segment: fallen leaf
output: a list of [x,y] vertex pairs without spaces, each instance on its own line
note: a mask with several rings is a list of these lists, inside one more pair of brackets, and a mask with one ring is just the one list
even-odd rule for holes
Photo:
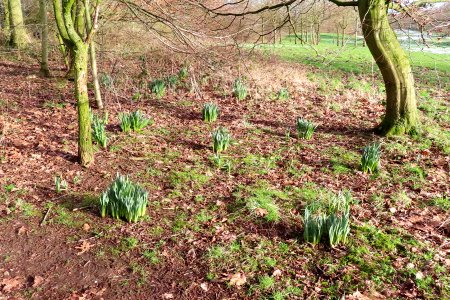
[[415,276],[417,280],[422,280],[424,278],[424,274],[420,271],[418,271],[415,275]]
[[75,247],[75,249],[79,249],[80,251],[76,254],[79,255],[80,255],[84,253],[89,251],[95,244],[91,244],[87,241],[85,241],[87,240],[83,241],[81,245],[77,247]]
[[10,292],[15,289],[18,288],[24,284],[24,278],[23,278],[16,276],[18,277],[10,278],[6,278],[2,280],[1,285],[3,285],[2,291],[5,292]]
[[208,284],[206,283],[201,283],[200,286],[204,291],[208,291]]
[[229,284],[232,286],[234,285],[236,286],[240,286],[246,283],[246,277],[244,273],[239,272],[239,273],[234,274],[231,276]]
[[172,293],[164,293],[162,296],[163,299],[173,299],[174,297]]
[[266,209],[260,208],[256,208],[255,211],[256,215],[263,217],[268,214],[268,211]]
[[44,282],[44,278],[42,276],[36,275],[38,276],[34,276],[33,280],[33,284],[32,287],[36,287],[43,283]]
[[85,231],[89,231],[91,227],[90,226],[88,223],[85,223],[83,226],[83,230]]
[[78,294],[74,292],[74,293],[69,296],[70,297],[66,299],[68,300],[86,300],[86,296],[84,295],[78,295]]
[[26,229],[24,226],[21,226],[18,230],[18,235],[22,235],[26,233],[27,230]]
[[421,154],[425,156],[427,156],[431,154],[431,151],[429,149],[425,149],[421,151]]
[[348,299],[351,300],[370,300],[370,298],[364,295],[360,292],[358,290],[356,291],[351,295],[349,295]]
[[274,277],[278,277],[282,275],[282,274],[281,270],[277,269],[275,269],[272,275]]

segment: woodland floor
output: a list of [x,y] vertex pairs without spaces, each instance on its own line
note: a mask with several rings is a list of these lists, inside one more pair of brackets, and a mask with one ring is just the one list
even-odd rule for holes
[[[116,89],[103,87],[110,122],[108,126],[109,143],[107,149],[97,149],[95,165],[86,170],[76,163],[77,117],[71,83],[62,78],[64,70],[53,70],[53,78],[48,79],[37,77],[38,65],[29,61],[3,57],[0,61],[0,97],[2,130],[0,152],[0,299],[336,299],[346,295],[346,299],[450,299],[450,220],[448,140],[442,140],[449,128],[448,95],[422,101],[433,101],[432,110],[421,109],[426,126],[423,136],[384,139],[371,132],[383,113],[382,94],[368,94],[345,87],[346,78],[341,79],[345,85],[327,94],[307,79],[301,90],[293,90],[288,101],[261,94],[243,101],[237,101],[226,86],[219,86],[205,75],[201,83],[202,98],[195,97],[185,83],[159,100],[144,94],[141,100],[133,101],[134,88],[147,79],[140,75],[137,57],[131,69],[128,61],[102,66],[104,70],[135,70],[116,80]],[[321,244],[315,247],[304,242],[302,236],[302,213],[306,204],[344,189],[350,190],[354,199],[351,210],[351,230],[348,244],[332,249]],[[100,217],[96,204],[100,194],[114,178],[117,172],[129,175],[149,191],[148,217],[135,224]],[[232,134],[233,142],[226,154],[232,166],[230,172],[217,169],[212,160],[210,132],[219,125],[225,126]],[[153,125],[138,133],[124,134],[119,130],[117,114],[138,109],[154,119]],[[368,175],[359,170],[361,148],[375,141],[382,143],[382,171],[377,175]],[[269,222],[246,206],[247,200],[262,193],[278,205],[281,217],[278,222]],[[302,116],[320,125],[310,141],[296,139],[294,123],[296,116]],[[221,111],[218,123],[205,124],[199,116],[204,102],[217,102]],[[70,184],[67,191],[56,193],[54,179],[59,174]],[[315,68],[293,65],[314,75]]]

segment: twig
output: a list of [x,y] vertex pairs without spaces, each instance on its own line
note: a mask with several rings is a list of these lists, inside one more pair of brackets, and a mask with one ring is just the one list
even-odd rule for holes
[[44,226],[43,225],[45,222],[47,218],[52,207],[53,206],[49,206],[49,207],[40,224],[40,226]]
[[73,212],[89,208],[92,208],[92,206],[85,206],[81,207],[72,209]]

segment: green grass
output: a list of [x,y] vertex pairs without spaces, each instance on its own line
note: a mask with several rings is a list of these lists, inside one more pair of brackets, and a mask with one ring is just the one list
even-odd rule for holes
[[[273,53],[277,54],[283,59],[300,63],[314,66],[324,70],[366,75],[372,73],[372,67],[376,76],[380,76],[376,65],[372,66],[373,59],[368,48],[362,47],[360,42],[357,47],[354,46],[352,37],[348,35],[349,43],[343,48],[334,44],[335,35],[325,33],[321,35],[321,42],[316,46],[312,46],[298,44],[294,44],[292,35],[284,38],[281,44],[274,44],[260,45],[259,47],[263,52],[268,54]],[[441,84],[445,89],[450,90],[450,78],[448,74],[450,71],[450,54],[435,54],[424,52],[407,52],[413,68],[413,72],[420,75],[415,78],[425,85],[430,84]],[[422,72],[424,69],[431,72]]]

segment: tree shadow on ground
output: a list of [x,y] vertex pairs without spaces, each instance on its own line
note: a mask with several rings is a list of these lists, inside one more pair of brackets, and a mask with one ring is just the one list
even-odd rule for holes
[[200,118],[200,113],[196,112],[193,111],[186,107],[178,106],[169,102],[162,101],[158,100],[151,100],[148,102],[150,106],[164,110],[168,112],[173,116],[183,120],[199,120]]

